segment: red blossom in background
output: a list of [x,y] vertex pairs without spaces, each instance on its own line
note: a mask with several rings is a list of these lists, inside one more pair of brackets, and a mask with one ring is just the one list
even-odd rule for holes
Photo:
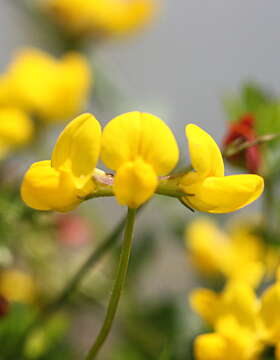
[[[236,122],[230,125],[228,132],[223,142],[225,148],[226,147],[233,144],[233,142],[237,142],[240,144],[244,142],[252,142],[257,139],[257,135],[255,131],[255,117],[251,114],[245,114]],[[251,146],[237,154],[227,158],[234,163],[241,163],[249,172],[254,173],[258,173],[261,165],[261,152],[259,143]]]
[[89,225],[85,219],[80,216],[76,215],[72,215],[66,214],[68,215],[61,215],[57,216],[56,220],[57,228],[57,236],[59,241],[64,244],[70,246],[79,246],[83,245],[87,243],[91,240],[91,233]]

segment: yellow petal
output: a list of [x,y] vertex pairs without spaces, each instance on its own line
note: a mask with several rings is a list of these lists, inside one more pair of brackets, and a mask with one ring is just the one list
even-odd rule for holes
[[264,346],[258,335],[256,328],[250,329],[239,324],[237,320],[234,316],[226,316],[222,318],[216,331],[227,341],[227,355],[225,358],[228,360],[260,360],[260,354],[263,350]]
[[280,284],[276,282],[276,284],[269,287],[263,294],[261,300],[261,307],[260,316],[265,330],[266,336],[266,340],[272,343],[280,342],[280,324],[279,320],[280,306]]
[[64,171],[60,172],[51,167],[50,161],[41,161],[32,165],[26,173],[21,188],[21,195],[24,202],[31,207],[38,210],[54,210],[62,212],[69,211],[76,207],[81,201],[78,193],[75,187],[71,174]]
[[58,23],[64,27],[69,32],[82,35],[92,32],[99,36],[118,35],[131,32],[143,26],[151,20],[155,13],[157,1],[153,0],[131,0],[127,1],[119,0],[70,0],[49,0],[42,3],[46,10],[54,16]]
[[215,223],[206,218],[198,218],[188,225],[186,231],[186,245],[191,259],[194,263],[204,275],[209,276],[221,275],[224,272],[228,262],[230,247],[230,238],[223,232],[218,227]]
[[238,281],[233,281],[228,284],[225,289],[221,295],[220,312],[220,320],[224,317],[232,316],[240,326],[242,326],[252,330],[256,328],[257,316],[259,308],[259,303],[254,291],[253,288],[246,283],[240,280]]
[[235,211],[253,202],[262,194],[264,185],[263,179],[259,176],[255,175],[232,175],[234,176],[218,177],[209,177],[204,180],[193,185],[189,185],[189,182],[187,181],[188,186],[184,186],[184,177],[182,181],[182,187],[184,191],[194,196],[185,197],[183,200],[189,205],[200,211],[215,213],[226,213]]
[[0,109],[0,151],[3,153],[9,150],[22,145],[30,141],[33,133],[33,125],[32,120],[28,117],[26,113],[16,108],[12,107],[5,107]]
[[52,108],[48,110],[44,119],[47,122],[59,121],[71,118],[71,117],[75,116],[84,109],[87,102],[90,88],[93,84],[93,74],[91,73],[90,66],[86,58],[80,54],[75,52],[69,52],[58,63],[57,70],[59,73],[59,82],[54,83],[55,86],[52,101]]
[[275,358],[276,360],[280,360],[280,342],[276,344],[275,351]]
[[57,59],[42,51],[30,48],[26,48],[18,52],[8,69],[5,78],[2,78],[0,89],[0,101],[5,99],[13,102],[22,108],[35,114],[38,118],[47,122],[62,121],[76,115],[82,110],[87,100],[90,84],[92,79],[89,65],[86,58],[79,54],[74,52],[69,53],[61,59]]
[[74,175],[77,186],[83,186],[88,180],[92,174],[98,160],[101,143],[101,129],[100,125],[93,115],[89,114],[83,114],[78,117],[68,124],[58,139],[53,152],[52,159],[52,166],[57,170],[64,170],[69,171]]
[[209,323],[209,324],[214,325],[216,321],[219,314],[220,297],[217,293],[211,290],[205,289],[198,289],[194,291],[193,291],[190,296],[190,303],[192,307],[203,319]]
[[[226,339],[222,336],[216,333],[211,333],[207,334],[203,334],[196,337],[194,345],[194,352],[196,360],[223,360],[228,359],[228,345]],[[239,360],[238,358],[234,360]]]
[[114,170],[116,170],[126,162],[132,162],[140,157],[145,162],[153,167],[157,175],[166,175],[174,168],[178,160],[179,152],[177,144],[173,134],[166,124],[162,120],[155,116],[150,114],[139,112],[131,112],[119,116],[110,121],[105,128],[103,134],[101,157],[106,166]]
[[210,176],[224,176],[224,166],[222,156],[219,148],[213,138],[203,130],[197,126],[193,124],[186,125],[186,134],[188,141],[189,145],[189,149],[191,161],[193,167],[200,175],[205,177]]
[[122,166],[118,169],[114,181],[114,190],[116,197],[118,201],[121,205],[126,205],[131,208],[137,208],[149,199],[153,194],[158,184],[158,180],[156,175],[152,167],[144,162],[140,159],[133,162],[127,162]]
[[34,301],[36,293],[36,287],[34,281],[32,277],[25,273],[15,269],[10,269],[12,270],[7,270],[1,273],[0,280],[0,294],[4,296],[7,300],[19,302],[24,303],[31,303]]
[[240,259],[243,254],[233,254],[236,256],[232,260],[228,265],[227,272],[225,272],[226,276],[231,279],[237,281],[241,281],[246,283],[254,288],[257,288],[261,282],[265,273],[265,268],[264,264],[260,261],[248,261],[250,260],[245,261],[245,259]]

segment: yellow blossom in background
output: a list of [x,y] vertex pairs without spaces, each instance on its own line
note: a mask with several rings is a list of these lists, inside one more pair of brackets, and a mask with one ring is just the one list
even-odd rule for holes
[[192,261],[203,274],[207,276],[217,276],[221,275],[229,279],[246,281],[253,286],[257,286],[261,280],[265,271],[266,251],[265,247],[262,243],[261,239],[256,235],[252,233],[251,228],[243,226],[236,226],[227,233],[220,229],[214,222],[206,218],[196,218],[186,229],[185,241],[189,256]]
[[214,332],[200,335],[195,340],[195,360],[217,360],[221,359],[240,360],[251,360],[262,359],[261,354],[267,347],[275,347],[275,359],[280,360],[280,324],[279,320],[280,306],[280,267],[274,284],[265,289],[259,300],[255,295],[253,289],[247,284],[241,281],[229,282],[222,292],[218,293],[208,289],[197,289],[191,293],[190,300],[193,309],[212,327]]
[[131,31],[142,27],[151,21],[155,13],[157,0],[69,0],[42,0],[42,6],[69,34],[80,36],[86,34],[92,34],[96,36],[120,35],[126,33],[131,33]]
[[254,340],[249,334],[236,324],[223,333],[212,333],[200,335],[195,339],[194,348],[195,360],[261,360],[260,354],[263,347]]
[[33,125],[32,121],[25,112],[16,108],[10,107],[0,107],[0,159],[4,157],[11,151],[19,147],[24,145],[30,141],[32,137],[33,133]]
[[241,281],[237,282],[230,282],[221,294],[215,292],[207,289],[200,289],[196,290],[192,293],[190,298],[192,306],[204,320],[212,326],[215,332],[198,336],[195,341],[195,355],[197,360],[218,360],[222,359],[237,360],[254,360],[259,359],[259,356],[264,347],[264,344],[261,335],[261,330],[259,318],[260,303],[254,293],[253,289],[247,284]]
[[0,81],[0,104],[14,105],[20,107],[47,122],[62,121],[78,114],[83,109],[87,102],[92,78],[90,67],[85,57],[77,53],[72,52],[65,55],[59,60],[42,51],[37,49],[28,48],[22,50],[17,53]]
[[186,134],[189,144],[189,149],[192,166],[194,171],[187,174],[182,177],[180,185],[183,191],[192,196],[187,196],[182,199],[187,205],[200,211],[212,213],[226,213],[235,211],[249,204],[255,200],[261,195],[264,186],[262,177],[255,175],[240,175],[224,176],[224,165],[221,153],[217,145],[210,135],[195,125],[191,124],[186,126]]
[[9,301],[12,301],[26,303],[32,303],[35,299],[36,291],[36,287],[33,278],[28,274],[21,271],[14,269],[6,270],[0,273],[0,294]]
[[[275,345],[280,347],[280,323],[279,319],[280,309],[280,269],[279,267],[277,279],[275,283],[264,291],[261,298],[261,304],[260,317],[262,322],[264,334],[264,338],[267,343],[271,345]],[[280,359],[280,354],[278,349],[278,359]]]
[[68,124],[58,139],[53,152],[51,161],[41,161],[33,164],[25,174],[21,188],[21,192],[22,198],[27,205],[38,210],[54,210],[63,212],[71,210],[80,204],[84,197],[93,192],[95,188],[92,180],[92,176],[99,156],[101,141],[101,126],[92,114],[83,114]]
[[126,205],[132,208],[137,208],[149,199],[154,193],[159,182],[159,176],[168,174],[175,166],[178,160],[179,152],[177,144],[173,134],[166,124],[162,120],[155,116],[150,114],[135,111],[121,115],[115,118],[108,123],[103,132],[101,157],[106,166],[116,171],[113,188],[118,202],[122,205]]

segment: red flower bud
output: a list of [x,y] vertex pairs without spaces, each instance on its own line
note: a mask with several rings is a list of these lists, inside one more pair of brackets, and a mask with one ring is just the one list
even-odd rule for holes
[[[256,140],[257,136],[255,130],[255,120],[253,114],[244,114],[239,120],[239,121],[230,125],[228,132],[223,142],[224,146],[226,147],[230,145],[234,142],[238,142],[240,144],[244,142],[252,142]],[[261,165],[261,152],[259,144],[255,144],[235,155],[228,157],[231,162],[240,164],[246,168],[249,172],[254,173],[258,173]]]

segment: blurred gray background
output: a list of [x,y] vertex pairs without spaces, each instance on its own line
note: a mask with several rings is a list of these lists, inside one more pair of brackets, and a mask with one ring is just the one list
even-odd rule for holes
[[[162,4],[162,11],[156,22],[136,36],[114,42],[110,41],[99,47],[96,54],[104,69],[113,75],[114,79],[132,98],[119,111],[127,111],[137,107],[161,116],[173,127],[182,145],[184,140],[184,124],[191,121],[214,133],[217,140],[222,136],[224,128],[224,116],[221,104],[221,98],[225,91],[237,91],[243,80],[254,79],[274,90],[280,90],[279,73],[280,56],[279,45],[279,24],[280,4],[279,0],[236,0],[232,1],[216,0],[212,1],[194,0],[164,0]],[[0,70],[4,68],[15,48],[26,45],[33,45],[48,48],[50,40],[46,34],[33,24],[30,18],[15,5],[22,0],[0,0]],[[116,114],[108,110],[107,119]]]
[[[201,126],[214,135],[215,139],[219,142],[225,130],[225,118],[221,100],[225,92],[234,92],[238,90],[242,82],[248,80],[255,80],[273,90],[280,92],[279,69],[280,64],[279,37],[279,24],[280,4],[279,0],[234,0],[230,1],[220,0],[205,1],[201,0],[165,0],[162,4],[161,14],[155,23],[136,36],[130,38],[107,42],[92,50],[96,62],[102,65],[102,69],[125,94],[126,101],[120,103],[117,110],[109,107],[102,112],[91,108],[103,124],[119,113],[137,109],[151,112],[163,118],[174,129],[184,154],[185,144],[184,125],[189,122],[193,122]],[[5,66],[9,61],[14,50],[20,46],[33,45],[47,49],[51,48],[51,38],[15,3],[21,0],[0,0],[0,71],[4,70]],[[188,276],[185,265],[185,255],[166,240],[165,247],[161,246],[156,269],[155,264],[146,271],[152,275],[147,277],[149,291],[155,293],[168,287],[168,291],[182,289]],[[160,229],[158,241],[163,241],[168,224],[168,220],[177,215],[188,216],[180,204],[169,198],[163,203],[160,215],[158,211],[160,204],[150,205],[144,220],[150,219]],[[112,213],[120,216],[119,206],[110,199],[95,201],[97,210],[111,219]],[[176,268],[169,265],[176,262]]]

